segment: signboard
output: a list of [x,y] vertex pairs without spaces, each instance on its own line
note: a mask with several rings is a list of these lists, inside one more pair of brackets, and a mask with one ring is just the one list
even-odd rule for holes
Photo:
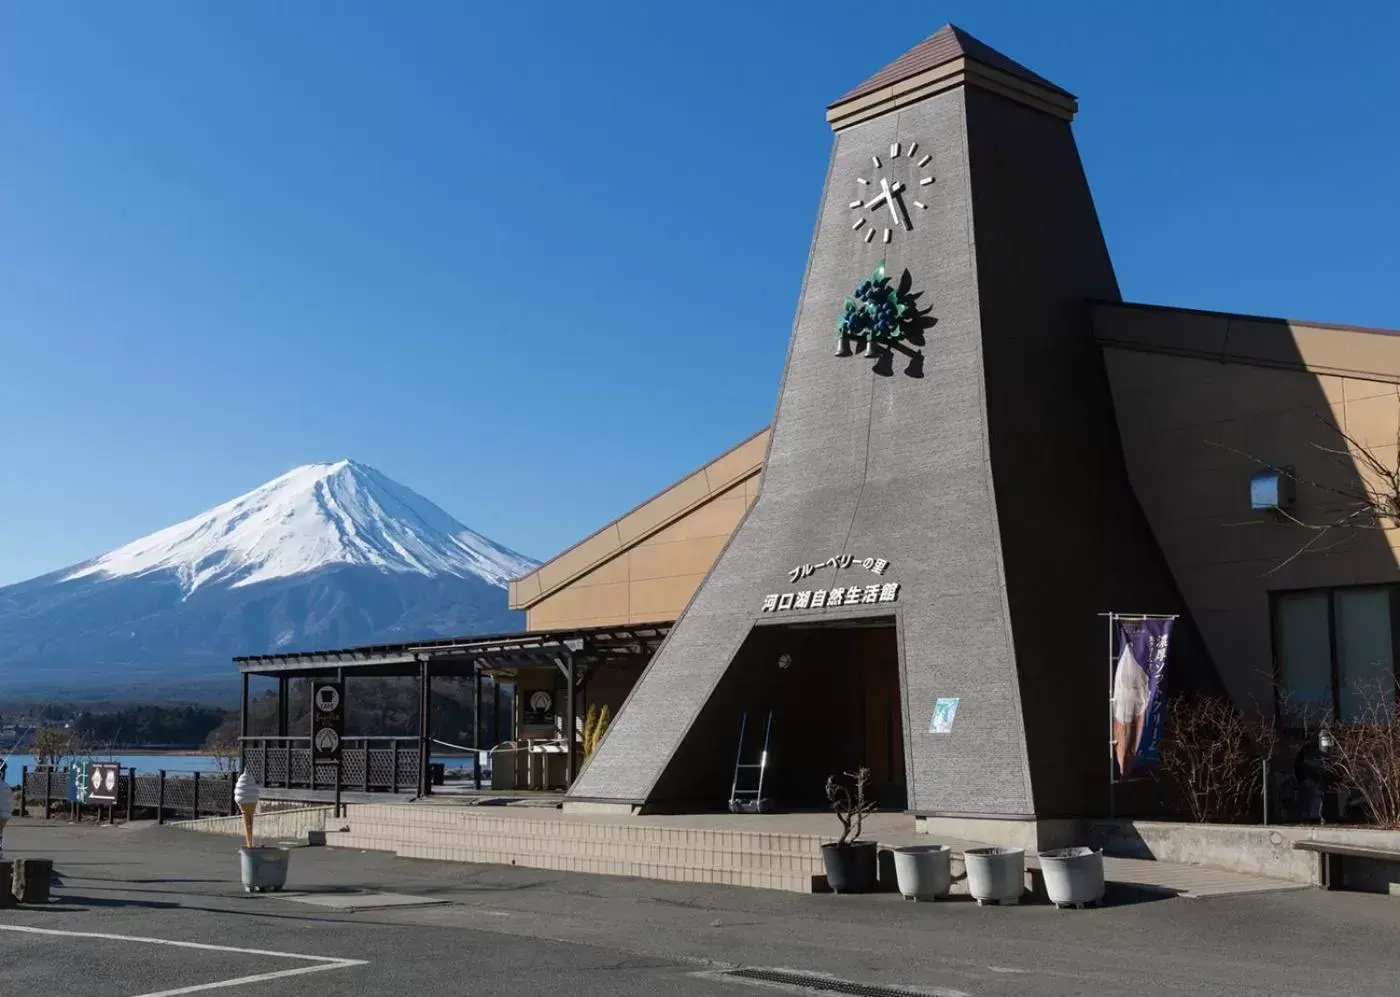
[[90,763],[86,769],[87,802],[116,804],[117,800],[120,777],[119,765],[115,763]]
[[312,728],[312,744],[313,762],[339,762],[341,757],[344,716],[342,684],[337,682],[322,682],[316,684],[313,691]]
[[1140,619],[1117,619],[1117,636],[1119,651],[1113,678],[1112,725],[1115,758],[1119,777],[1128,778],[1157,763],[1157,751],[1163,727],[1166,698],[1166,673],[1167,655],[1174,622],[1171,617],[1149,617]]
[[[857,605],[888,604],[897,602],[900,586],[899,582],[878,582],[871,584],[834,585],[826,587],[765,594],[760,609],[761,613],[778,613],[790,611],[806,611]],[[862,568],[878,576],[883,576],[891,563],[886,558],[866,557],[859,558],[845,554],[796,566],[788,571],[789,583],[796,583],[826,569],[834,573],[853,567]]]
[[555,722],[554,694],[547,690],[536,690],[529,693],[525,698],[523,705],[522,726],[552,726]]
[[937,699],[930,723],[929,732],[935,734],[945,734],[951,732],[960,700],[958,697]]

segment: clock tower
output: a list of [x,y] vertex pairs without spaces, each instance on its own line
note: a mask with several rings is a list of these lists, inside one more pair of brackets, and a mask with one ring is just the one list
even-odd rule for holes
[[[802,675],[805,660],[840,654],[845,633],[886,626],[892,662],[904,803],[934,828],[975,840],[1044,844],[1064,836],[1063,821],[1107,812],[1108,737],[1102,613],[1121,606],[1176,613],[1181,601],[1126,478],[1102,357],[1089,326],[1088,301],[1120,296],[1071,129],[1078,102],[1071,94],[952,26],[946,26],[827,108],[835,142],[792,332],[760,494],[570,792],[570,804],[658,808],[724,804],[742,710],[773,710],[775,749],[789,769],[836,736],[845,673],[861,666],[854,656]],[[885,723],[868,708],[852,724]],[[775,651],[794,648],[780,672]]]

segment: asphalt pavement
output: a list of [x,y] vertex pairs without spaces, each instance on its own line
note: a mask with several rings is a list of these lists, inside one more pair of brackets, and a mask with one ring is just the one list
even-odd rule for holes
[[984,908],[965,900],[915,904],[891,895],[810,895],[401,859],[383,854],[311,848],[293,850],[287,894],[247,895],[238,883],[237,840],[141,824],[114,828],[16,820],[6,832],[7,857],[53,857],[58,877],[51,905],[0,910],[0,997],[173,997],[187,992],[272,997],[327,995],[513,995],[738,997],[765,992],[727,973],[757,966],[808,975],[818,993],[822,975],[851,983],[975,997],[1174,994],[1273,997],[1400,994],[1400,898],[1307,890],[1192,900],[1138,892],[1115,892],[1102,909],[1075,911],[1034,904]]

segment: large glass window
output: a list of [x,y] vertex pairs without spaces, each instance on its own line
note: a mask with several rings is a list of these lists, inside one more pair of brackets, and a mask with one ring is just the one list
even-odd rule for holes
[[1374,719],[1378,711],[1393,717],[1395,685],[1393,606],[1397,594],[1394,586],[1371,586],[1279,593],[1274,599],[1274,647],[1279,710],[1286,720],[1296,723],[1310,717],[1315,722],[1325,715],[1348,721]]

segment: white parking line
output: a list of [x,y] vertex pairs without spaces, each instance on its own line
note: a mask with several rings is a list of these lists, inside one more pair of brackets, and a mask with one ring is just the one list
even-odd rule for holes
[[0,924],[0,931],[53,936],[87,938],[159,945],[198,950],[307,961],[315,964],[281,971],[274,971],[209,983],[137,994],[132,997],[170,997],[337,969],[366,965],[368,961],[362,960],[226,946],[174,940],[93,932],[83,932]]

